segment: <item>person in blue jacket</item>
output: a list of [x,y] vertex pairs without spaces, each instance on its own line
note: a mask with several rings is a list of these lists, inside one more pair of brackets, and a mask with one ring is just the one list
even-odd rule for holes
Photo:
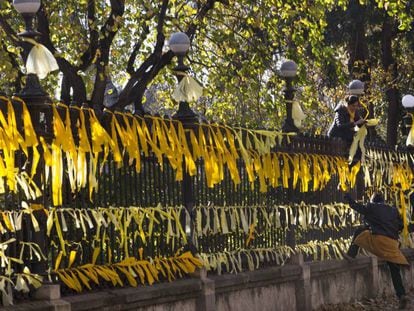
[[389,268],[393,285],[397,296],[399,300],[399,306],[401,310],[407,306],[408,300],[402,280],[400,268],[401,265],[409,265],[407,260],[399,248],[399,234],[403,228],[403,222],[399,212],[396,207],[385,204],[382,193],[376,192],[371,197],[370,202],[365,205],[357,202],[353,199],[349,193],[345,194],[344,198],[352,209],[363,215],[366,226],[358,228],[355,232],[350,248],[344,257],[348,257],[352,258],[356,256],[360,247],[386,261]]

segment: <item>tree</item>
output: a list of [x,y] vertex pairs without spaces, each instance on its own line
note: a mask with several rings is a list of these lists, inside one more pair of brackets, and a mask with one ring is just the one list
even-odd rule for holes
[[[123,74],[118,79],[123,80],[128,73],[129,78],[119,97],[118,108],[122,108],[133,102],[137,105],[136,109],[141,110],[141,103],[144,92],[148,85],[163,68],[170,63],[173,56],[172,51],[164,51],[165,34],[179,29],[177,24],[181,24],[189,36],[193,37],[197,28],[203,24],[203,20],[207,14],[219,1],[214,0],[204,1],[196,9],[182,1],[171,1],[165,0],[160,2],[144,1],[137,1],[133,4],[126,5],[124,0],[113,0],[106,2],[90,0],[86,1],[44,1],[37,15],[38,29],[43,35],[39,41],[54,53],[63,76],[61,84],[61,99],[68,103],[72,101],[79,103],[87,102],[88,96],[93,107],[101,110],[106,83],[111,74],[111,68],[122,68]],[[7,20],[12,19],[17,20],[11,7],[11,1],[5,1],[2,5],[2,11],[0,22],[7,39],[1,41],[18,46],[19,44],[16,31]],[[89,83],[83,75],[94,71],[94,80]],[[20,51],[14,50],[8,50],[16,56]],[[185,16],[192,16],[191,20]]]
[[[376,117],[382,120],[381,124],[378,128],[388,145],[392,146],[396,145],[398,124],[401,119],[400,90],[405,89],[406,79],[411,80],[409,71],[398,70],[398,62],[405,63],[407,56],[411,54],[413,50],[407,49],[407,44],[410,40],[409,36],[412,31],[408,30],[411,22],[406,19],[408,12],[412,11],[410,4],[401,7],[401,3],[388,1],[384,2],[364,1],[351,1],[345,10],[339,9],[334,10],[328,14],[328,34],[326,43],[338,47],[345,46],[350,56],[347,61],[348,67],[349,80],[356,78],[366,82],[366,94],[363,99],[368,105],[370,117]],[[395,18],[397,10],[403,16],[400,21]],[[341,14],[346,14],[346,18],[340,19]],[[397,58],[398,51],[402,51],[401,56]]]
[[[250,126],[279,128],[284,118],[283,81],[277,74],[277,64],[287,57],[299,63],[298,90],[297,96],[308,113],[305,130],[323,134],[332,118],[331,107],[344,96],[345,86],[355,74],[355,59],[370,65],[363,70],[371,79],[369,100],[383,103],[384,67],[377,38],[386,16],[395,31],[388,40],[395,62],[403,64],[401,70],[410,69],[410,63],[403,57],[413,52],[410,46],[412,5],[398,0],[383,1],[343,0],[334,1],[314,0],[310,1],[294,0],[199,0],[195,1],[175,0],[152,1],[146,0],[133,1],[115,0],[108,1],[78,0],[56,1],[44,0],[37,16],[38,29],[44,34],[40,41],[52,51],[58,61],[61,77],[55,74],[49,76],[45,84],[50,93],[60,93],[61,101],[82,103],[88,101],[97,111],[102,109],[106,83],[109,78],[120,87],[118,104],[112,107],[119,110],[132,103],[137,111],[142,113],[146,102],[145,92],[149,87],[157,92],[151,96],[169,111],[174,104],[170,96],[176,80],[170,70],[174,55],[166,47],[166,41],[172,32],[185,31],[193,43],[188,58],[194,76],[203,84],[205,97],[192,106],[210,119]],[[11,6],[11,0],[0,3],[0,65],[2,69],[0,87],[10,93],[18,91],[22,83],[20,40],[16,34],[23,23]],[[398,73],[398,82],[412,83],[407,71]],[[366,11],[358,21],[361,26],[354,27],[356,15],[352,16],[352,10]],[[383,104],[376,104],[378,113],[384,113]],[[392,46],[397,44],[405,51],[400,53]],[[375,20],[375,16],[383,16],[379,25]],[[395,132],[395,128],[389,128],[390,133]],[[389,113],[395,113],[394,107]]]

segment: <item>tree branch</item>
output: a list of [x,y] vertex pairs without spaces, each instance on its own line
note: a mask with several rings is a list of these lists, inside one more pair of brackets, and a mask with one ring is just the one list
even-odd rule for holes
[[90,40],[88,49],[84,53],[80,58],[81,60],[81,65],[77,69],[83,71],[87,69],[91,65],[95,55],[98,48],[99,38],[99,34],[96,28],[96,18],[95,14],[96,14],[95,0],[88,0],[87,12],[88,20],[88,25],[90,36]]
[[[117,107],[122,109],[127,105],[133,102],[140,106],[141,104],[143,95],[148,85],[154,78],[166,65],[170,64],[174,55],[172,51],[162,54],[162,49],[165,37],[162,30],[166,12],[163,12],[163,8],[168,6],[168,1],[164,0],[160,11],[158,24],[157,25],[157,42],[153,52],[144,62],[128,82],[126,86],[120,95]],[[201,8],[193,22],[187,29],[186,33],[190,38],[192,40],[197,29],[201,22],[210,10],[214,8],[214,4],[219,1],[215,0],[208,0]]]
[[208,0],[200,10],[197,15],[195,19],[195,22],[191,23],[186,32],[187,34],[190,38],[190,40],[192,40],[195,33],[199,24],[204,18],[210,10],[214,8],[214,4],[217,2],[222,2],[226,4],[227,1],[209,0]]
[[20,41],[17,35],[10,25],[2,15],[0,15],[0,25],[3,29],[6,34],[7,38],[15,45],[18,46]]
[[[64,86],[62,80],[62,88],[64,87],[65,98],[61,98],[68,104],[69,97],[67,96],[66,91],[69,91],[71,87],[73,91],[73,98],[72,100],[78,103],[82,103],[86,102],[86,88],[83,79],[79,76],[77,72],[77,68],[71,64],[64,58],[60,56],[55,56],[57,63],[65,78],[63,80],[65,81]],[[55,55],[57,51],[52,42],[50,38],[50,32],[49,23],[45,9],[46,8],[42,5],[40,9],[37,13],[38,29],[43,35],[41,38],[41,42]]]
[[148,26],[144,24],[143,29],[143,30],[139,38],[139,39],[135,45],[131,54],[128,60],[127,67],[127,71],[131,76],[135,74],[134,64],[140,48],[150,31]]
[[[119,107],[122,109],[127,105],[131,103],[131,97],[130,95],[133,88],[140,88],[137,84],[138,80],[142,79],[146,72],[150,71],[159,61],[161,56],[165,38],[163,31],[163,29],[166,13],[168,6],[169,0],[163,0],[158,17],[157,30],[157,39],[156,44],[152,53],[141,65],[138,70],[136,70],[127,84],[120,94],[118,103],[117,107]],[[144,84],[144,92],[146,87],[148,83]]]
[[4,41],[2,41],[1,44],[3,50],[6,51],[6,52],[10,59],[10,62],[15,70],[17,70],[17,76],[16,80],[12,83],[14,86],[14,90],[17,94],[21,89],[21,81],[24,74],[23,73],[20,69],[20,67],[16,59],[16,55],[13,53],[9,52],[6,45]]
[[102,39],[100,39],[98,47],[100,52],[96,61],[96,66],[97,70],[95,80],[94,89],[91,97],[91,101],[94,108],[98,110],[102,110],[102,108],[107,77],[107,72],[106,68],[108,64],[109,60],[109,56],[111,44],[115,35],[118,31],[120,22],[125,9],[124,4],[125,0],[111,0],[111,11],[109,17],[103,26],[100,31]]

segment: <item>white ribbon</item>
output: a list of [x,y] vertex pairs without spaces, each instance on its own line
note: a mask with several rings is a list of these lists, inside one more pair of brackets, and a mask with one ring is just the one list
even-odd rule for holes
[[350,148],[348,161],[350,162],[348,163],[352,163],[354,157],[357,149],[359,145],[361,152],[361,162],[364,162],[365,152],[364,142],[368,131],[365,125],[364,125],[359,128],[358,132],[354,135],[353,141]]
[[406,146],[413,145],[414,145],[414,119],[412,114],[410,112],[409,114],[412,120],[411,127],[409,132],[407,136],[406,145]]
[[23,40],[32,44],[33,44],[33,47],[29,53],[26,63],[27,74],[36,74],[40,79],[44,79],[48,73],[59,69],[57,62],[53,55],[45,46],[30,38],[24,38]]
[[10,278],[4,276],[0,276],[0,292],[2,293],[3,305],[7,306],[8,305],[13,305],[13,295],[11,289],[11,285],[15,286],[14,285],[14,284]]
[[25,293],[28,293],[30,291],[28,286],[23,277],[20,273],[17,277],[15,288],[17,291],[21,291]]
[[292,103],[292,118],[296,127],[299,128],[301,127],[302,120],[304,120],[306,116],[303,111],[301,107],[298,102],[296,102],[296,101]]
[[197,101],[199,97],[201,97],[202,96],[203,88],[191,77],[186,73],[180,71],[179,75],[183,75],[182,79],[174,91],[172,95],[173,99],[178,102],[185,101],[189,102],[192,101]]
[[360,127],[357,132],[354,136],[353,141],[350,148],[348,162],[352,163],[354,157],[358,146],[360,147],[361,151],[361,162],[364,163],[365,159],[365,148],[364,143],[366,136],[368,132],[366,126],[375,126],[379,123],[379,119],[366,119],[366,124]]

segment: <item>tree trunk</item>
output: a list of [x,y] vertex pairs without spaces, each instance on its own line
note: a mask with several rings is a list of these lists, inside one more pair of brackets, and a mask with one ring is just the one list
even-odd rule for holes
[[351,36],[348,48],[350,58],[349,56],[348,68],[350,75],[353,79],[357,79],[362,81],[368,84],[370,80],[369,67],[368,61],[369,59],[369,55],[367,43],[365,36],[366,28],[365,23],[366,11],[366,7],[359,4],[359,2],[352,1],[349,7],[348,11],[350,20],[352,25],[351,32]]
[[386,76],[385,84],[387,88],[385,92],[386,98],[388,102],[388,108],[387,113],[388,117],[387,126],[387,145],[394,146],[397,144],[397,137],[400,107],[399,106],[399,92],[395,85],[394,81],[397,79],[397,65],[393,56],[392,49],[392,41],[394,34],[393,30],[394,26],[390,21],[389,17],[386,17],[382,27],[382,63]]

